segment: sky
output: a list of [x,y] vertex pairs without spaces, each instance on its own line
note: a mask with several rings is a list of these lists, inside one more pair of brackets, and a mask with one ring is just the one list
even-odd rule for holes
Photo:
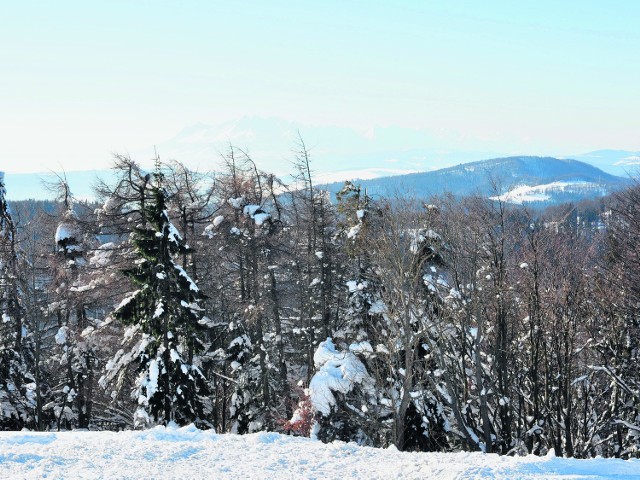
[[198,122],[211,125],[246,116],[276,117],[309,125],[349,127],[363,132],[376,126],[397,126],[425,130],[452,148],[469,148],[517,154],[564,155],[604,148],[634,150],[640,148],[640,99],[638,83],[640,76],[640,2],[634,0],[432,1],[325,0],[321,1],[103,0],[0,0],[0,170],[15,172],[101,168],[110,164],[112,154],[150,149]]

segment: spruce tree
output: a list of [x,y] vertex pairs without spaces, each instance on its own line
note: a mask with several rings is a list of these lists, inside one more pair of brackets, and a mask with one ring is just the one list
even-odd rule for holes
[[205,407],[206,382],[198,366],[198,355],[206,347],[203,340],[206,320],[202,315],[200,304],[202,297],[199,289],[182,267],[175,261],[189,250],[179,233],[169,219],[166,207],[166,193],[162,186],[162,175],[158,167],[152,178],[145,177],[146,186],[140,190],[141,196],[137,206],[141,215],[140,222],[130,236],[136,258],[135,265],[123,272],[139,288],[123,301],[113,314],[114,318],[131,328],[125,334],[139,334],[141,338],[130,355],[122,355],[113,362],[120,367],[125,367],[130,358],[138,375],[134,391],[138,407],[133,419],[137,425],[174,422],[181,424],[202,421]]

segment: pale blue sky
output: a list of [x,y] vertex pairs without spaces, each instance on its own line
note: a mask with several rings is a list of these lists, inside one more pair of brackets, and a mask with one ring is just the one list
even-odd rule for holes
[[10,171],[92,168],[109,164],[111,151],[131,151],[163,142],[187,126],[200,122],[211,124],[247,115],[274,116],[314,125],[336,125],[364,129],[379,125],[396,125],[424,129],[448,142],[451,148],[472,148],[510,153],[566,155],[602,148],[640,149],[640,2],[575,0],[499,1],[191,1],[99,0],[68,1],[0,0],[0,169]]

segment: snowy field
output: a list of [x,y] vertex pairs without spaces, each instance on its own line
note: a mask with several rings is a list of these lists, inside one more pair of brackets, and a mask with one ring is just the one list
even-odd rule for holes
[[593,459],[580,460],[533,456],[516,458],[474,453],[436,454],[399,452],[393,449],[381,450],[337,442],[326,445],[316,441],[270,433],[261,433],[242,436],[201,431],[193,427],[175,428],[157,427],[148,431],[110,432],[68,432],[58,433],[0,432],[0,479],[32,479],[39,478],[58,479],[105,478],[138,479],[294,479],[298,478],[323,480],[352,478],[373,479],[468,479],[481,478],[516,479],[590,479],[599,478],[640,479],[640,460]]

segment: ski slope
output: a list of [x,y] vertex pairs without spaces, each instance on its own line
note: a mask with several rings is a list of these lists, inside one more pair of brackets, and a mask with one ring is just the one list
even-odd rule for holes
[[157,427],[146,431],[104,432],[77,431],[56,433],[14,432],[0,432],[0,479],[33,479],[37,478],[66,479],[271,479],[430,479],[589,479],[602,478],[635,479],[640,477],[640,460],[597,459],[581,460],[546,457],[501,457],[497,455],[476,453],[402,453],[392,448],[383,450],[342,443],[323,444],[317,441],[271,433],[260,433],[241,436],[229,434],[220,435],[190,426],[181,428],[171,427]]

